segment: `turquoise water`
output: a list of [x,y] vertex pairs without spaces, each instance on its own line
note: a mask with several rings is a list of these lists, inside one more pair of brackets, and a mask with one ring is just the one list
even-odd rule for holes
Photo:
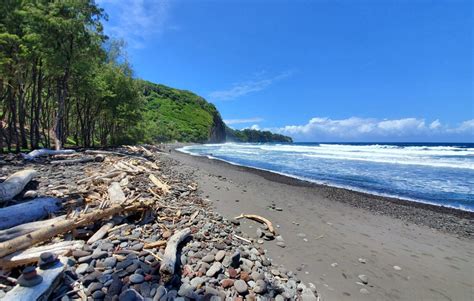
[[210,144],[187,146],[178,150],[188,153],[226,161],[233,164],[262,169],[318,183],[381,195],[395,197],[466,210],[474,211],[474,144],[369,144],[324,144],[314,143],[268,144],[226,143],[224,144]]

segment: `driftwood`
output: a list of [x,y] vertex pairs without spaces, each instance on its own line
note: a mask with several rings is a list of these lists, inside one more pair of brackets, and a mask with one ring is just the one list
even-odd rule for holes
[[42,276],[43,280],[41,283],[33,287],[24,287],[17,285],[10,291],[6,294],[2,300],[8,301],[12,300],[17,301],[31,301],[35,300],[42,301],[48,300],[50,295],[60,280],[63,273],[67,265],[67,258],[61,256],[59,261],[55,266],[45,270],[37,269],[38,275]]
[[242,214],[234,218],[237,219],[246,218],[254,220],[258,222],[263,223],[267,225],[269,231],[275,235],[276,235],[276,232],[274,228],[272,223],[267,219],[258,215],[250,214]]
[[134,211],[150,206],[148,203],[135,202],[134,204],[128,206],[116,205],[100,211],[96,210],[73,219],[61,221],[49,227],[39,229],[28,234],[20,236],[8,241],[0,243],[0,257],[2,257],[12,253],[29,247],[33,245],[47,240],[57,235],[66,233],[76,228],[92,224],[96,221],[125,212]]
[[60,203],[58,199],[54,198],[46,197],[48,198],[37,198],[30,201],[7,207],[0,209],[0,230],[7,229],[19,225],[42,219],[46,217],[50,214],[59,211],[61,208]]
[[101,162],[104,160],[104,156],[102,155],[98,155],[94,157],[85,157],[76,159],[72,159],[58,160],[51,161],[51,164],[56,165],[69,165],[85,163],[92,162]]
[[23,155],[24,159],[28,160],[32,160],[38,157],[45,156],[53,155],[66,154],[72,154],[76,152],[73,150],[60,150],[40,149],[36,149],[38,150],[34,150],[27,154],[25,154]]
[[156,186],[162,190],[164,194],[170,193],[169,192],[170,188],[167,184],[160,181],[157,177],[150,173],[149,178]]
[[11,175],[2,183],[0,183],[0,201],[7,201],[12,199],[23,190],[28,183],[37,175],[37,171],[29,169],[31,170],[23,170],[15,173]]
[[[125,202],[126,198],[118,182],[113,182],[108,189],[109,199],[112,204],[121,204]],[[120,218],[115,218],[105,224],[92,236],[91,236],[87,242],[89,245],[101,239],[106,235],[107,235],[108,231],[114,227]]]
[[53,224],[65,219],[65,216],[59,216],[59,217],[33,222],[23,224],[4,230],[0,230],[0,242],[6,241],[22,235],[27,234],[41,228],[50,226]]
[[167,244],[163,258],[161,262],[160,273],[165,282],[169,280],[174,274],[176,262],[178,245],[188,237],[190,236],[191,232],[190,228],[185,228],[171,236],[167,243]]
[[144,248],[146,249],[150,249],[163,246],[167,244],[167,241],[162,240],[158,240],[160,241],[157,241],[149,243],[145,243]]
[[75,241],[65,241],[49,245],[31,248],[26,250],[16,252],[7,256],[0,258],[0,265],[4,271],[5,270],[22,265],[26,265],[38,262],[41,253],[46,252],[50,252],[54,253],[58,255],[68,256],[73,250],[80,249],[84,246],[84,241],[77,240]]

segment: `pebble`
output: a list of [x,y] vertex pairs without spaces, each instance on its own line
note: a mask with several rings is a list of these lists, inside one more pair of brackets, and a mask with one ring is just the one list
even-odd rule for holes
[[132,289],[127,289],[121,293],[119,297],[119,301],[143,301],[145,300],[136,290]]
[[219,250],[216,254],[215,256],[215,260],[218,261],[222,261],[226,254],[227,253],[223,250]]
[[276,245],[282,248],[285,248],[286,246],[287,245],[283,242],[281,241],[277,241],[279,242],[276,242]]
[[264,294],[266,292],[267,288],[266,282],[263,280],[260,279],[256,281],[256,284],[253,290],[255,293],[260,294]]
[[366,259],[362,258],[359,258],[358,261],[361,263],[366,264],[367,260],[366,262]]
[[222,268],[222,264],[219,262],[214,262],[213,264],[206,273],[206,276],[211,277],[215,276],[216,274],[220,272]]
[[137,274],[132,274],[129,278],[130,282],[134,284],[139,284],[143,282],[145,280],[143,275]]
[[393,269],[397,270],[398,271],[402,270],[401,269],[401,267],[395,265],[394,267],[393,265]]
[[209,254],[205,256],[201,259],[204,262],[209,263],[213,262],[215,260],[215,256],[211,254]]
[[117,261],[117,259],[116,258],[112,256],[113,257],[109,257],[105,259],[103,263],[104,263],[104,266],[108,268],[112,268],[116,265]]
[[242,280],[236,280],[234,283],[234,287],[239,294],[243,295],[247,293],[248,291],[248,286],[246,282]]
[[339,263],[335,262],[331,264],[332,267],[336,267],[339,265],[337,264]]
[[368,284],[368,277],[365,275],[362,274],[357,277],[361,280],[361,282],[364,284]]
[[77,265],[76,272],[78,274],[84,274],[89,266],[89,264],[85,263],[83,263],[78,266]]
[[100,290],[95,291],[92,295],[92,298],[97,299],[103,299],[105,297],[105,293],[102,291]]

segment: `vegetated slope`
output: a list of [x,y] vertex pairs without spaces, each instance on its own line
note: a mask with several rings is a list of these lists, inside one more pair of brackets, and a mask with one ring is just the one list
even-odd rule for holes
[[226,141],[245,142],[253,142],[258,143],[263,142],[261,143],[268,142],[277,142],[292,143],[293,141],[291,137],[286,136],[279,134],[273,133],[269,131],[263,131],[251,129],[246,129],[240,130],[232,129],[226,126]]
[[159,141],[204,142],[224,142],[226,136],[225,129],[225,125],[216,107],[201,97],[189,91],[176,89],[142,80],[140,82],[145,99],[145,103],[144,121],[146,129],[146,134],[150,140]]

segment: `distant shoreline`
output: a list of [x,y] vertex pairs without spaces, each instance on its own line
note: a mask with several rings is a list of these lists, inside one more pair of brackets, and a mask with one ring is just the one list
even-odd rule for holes
[[[166,145],[177,153],[186,156],[199,160],[210,162],[224,167],[252,173],[271,181],[283,184],[300,187],[307,187],[313,189],[323,196],[336,201],[351,205],[351,206],[368,210],[373,212],[390,216],[447,232],[470,238],[474,238],[474,228],[470,230],[465,228],[464,223],[459,224],[459,220],[469,220],[474,221],[474,212],[460,209],[437,205],[399,198],[379,195],[340,187],[332,186],[328,184],[320,184],[266,170],[235,164],[218,159],[213,159],[203,156],[193,155],[179,151],[176,149],[192,144],[184,144],[183,143]],[[435,216],[438,220],[432,221]]]

